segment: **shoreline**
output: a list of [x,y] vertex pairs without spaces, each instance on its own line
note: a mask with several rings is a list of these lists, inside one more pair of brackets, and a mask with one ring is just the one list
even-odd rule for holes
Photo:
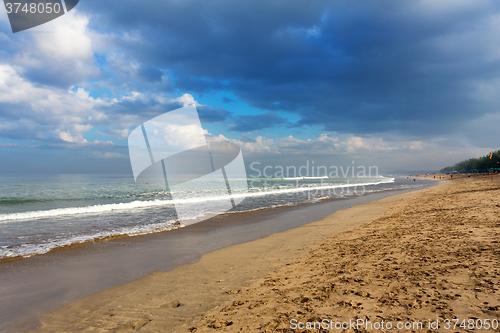
[[[173,222],[168,228],[149,232],[134,234],[120,234],[105,236],[101,236],[96,238],[73,243],[55,246],[43,252],[39,252],[26,255],[20,255],[0,258],[0,265],[4,263],[16,261],[44,255],[52,253],[91,245],[111,241],[118,240],[124,238],[139,237],[168,232],[185,226],[183,224],[177,225],[178,222]],[[366,193],[360,195],[353,193],[345,197],[335,198],[321,198],[314,202],[306,202],[290,204],[279,206],[258,208],[253,210],[241,211],[231,211],[218,215],[219,218],[228,219],[234,218],[238,219],[240,214],[244,215],[245,214],[261,213],[265,214],[277,209],[284,209],[325,202],[336,200],[347,200],[356,197],[385,192],[397,191],[400,189],[391,189],[389,190],[383,190]],[[194,224],[195,223],[190,223],[187,225]]]
[[[198,262],[181,266],[166,272],[157,272],[125,285],[110,288],[96,294],[82,298],[51,313],[42,315],[39,319],[42,324],[35,332],[39,332],[70,329],[75,330],[84,330],[93,327],[105,330],[118,329],[139,329],[148,331],[156,329],[174,331],[178,328],[185,331],[189,325],[216,305],[226,302],[236,295],[240,294],[243,288],[249,286],[257,279],[297,260],[297,256],[308,252],[330,237],[381,216],[387,211],[386,205],[406,197],[412,197],[423,191],[429,191],[429,187],[424,189],[392,195],[338,211],[320,220],[285,231],[271,234],[267,237],[223,248],[203,255]],[[82,326],[82,319],[77,316],[82,313],[86,316],[85,323],[93,323],[88,326]],[[122,314],[113,313],[116,306],[122,308]],[[124,300],[125,295],[138,296],[132,300]],[[156,304],[154,309],[145,305],[158,302],[163,304]],[[113,302],[119,298],[123,304],[118,305]],[[182,293],[186,290],[191,291],[191,296]],[[153,318],[145,313],[156,313]],[[147,308],[142,310],[140,303]],[[107,312],[102,310],[109,307]],[[203,295],[202,301],[199,295]],[[107,324],[116,325],[112,327]]]
[[94,239],[77,242],[65,245],[57,246],[50,249],[45,252],[35,253],[27,255],[19,255],[17,256],[0,258],[0,265],[4,263],[17,261],[45,255],[57,252],[88,246],[95,244],[111,241],[113,241],[125,238],[141,236],[151,235],[170,231],[175,230],[181,227],[185,227],[182,225],[175,225],[175,221],[169,229],[155,231],[146,233],[132,234],[120,234],[108,236],[102,236]]
[[[103,242],[97,242],[90,245],[63,249],[45,254],[2,263],[0,271],[0,278],[3,282],[0,291],[0,298],[6,301],[0,305],[0,321],[4,330],[16,332],[38,327],[37,317],[83,297],[97,293],[108,288],[134,281],[156,271],[167,271],[182,265],[197,262],[203,254],[225,247],[258,239],[316,221],[337,211],[359,204],[394,194],[392,189],[343,199],[323,200],[317,203],[280,207],[243,213],[220,215],[207,220],[168,232],[149,234],[133,237],[123,237]],[[434,181],[419,184],[424,188],[435,185]],[[402,193],[415,190],[413,188],[396,190]]]
[[[167,271],[182,265],[197,262],[203,254],[225,247],[258,239],[316,221],[337,211],[379,198],[394,195],[392,190],[335,200],[325,200],[311,204],[281,207],[239,214],[231,214],[218,216],[208,220],[169,232],[144,235],[135,237],[126,237],[58,251],[4,263],[0,272],[0,279],[4,282],[0,291],[0,298],[6,301],[0,305],[0,321],[6,331],[23,331],[38,327],[37,317],[83,297],[97,293],[108,288],[134,281],[158,270]],[[423,183],[423,188],[434,186],[434,182]],[[415,189],[399,189],[398,193],[411,192]]]

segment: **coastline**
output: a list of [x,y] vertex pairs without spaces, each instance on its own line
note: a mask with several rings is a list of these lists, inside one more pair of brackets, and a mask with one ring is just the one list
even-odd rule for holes
[[[184,226],[181,222],[172,222],[165,225],[160,229],[142,230],[116,232],[116,231],[106,235],[94,236],[90,238],[86,237],[72,241],[62,242],[55,242],[49,245],[41,243],[41,245],[47,245],[43,248],[26,254],[9,255],[0,257],[0,264],[34,257],[51,253],[94,244],[116,240],[122,238],[144,236],[166,232],[174,230]],[[347,195],[343,197],[329,197],[317,198],[317,200],[312,202],[294,202],[287,204],[283,204],[275,206],[263,207],[247,210],[238,211],[238,210],[230,211],[217,215],[229,219],[241,219],[240,215],[249,213],[270,211],[282,208],[299,207],[303,205],[307,205],[336,200],[350,199],[354,197],[363,196],[376,193],[389,192],[393,190],[401,190],[397,188],[393,189],[385,189],[370,191],[367,193],[359,194],[355,193],[357,185],[340,185],[332,187],[326,185],[325,189],[336,188],[334,189],[347,188]],[[394,177],[393,181],[377,183],[375,184],[367,183],[363,183],[362,186],[374,186],[384,184],[394,184]],[[197,223],[196,220],[188,221],[187,225]],[[430,186],[428,184],[419,186]],[[403,184],[397,184],[398,187]],[[316,190],[320,190],[318,187]],[[82,214],[76,214],[81,216]]]
[[[54,311],[64,305],[106,289],[131,282],[158,271],[168,271],[182,265],[198,262],[202,255],[221,248],[258,239],[319,220],[339,210],[387,196],[415,190],[414,186],[406,187],[400,189],[390,189],[337,199],[325,199],[314,203],[298,204],[237,213],[223,214],[195,224],[169,231],[128,237],[121,237],[79,246],[65,247],[43,254],[0,263],[0,279],[2,283],[0,290],[0,298],[5,301],[0,304],[0,320],[3,330],[10,332],[18,332],[36,328],[40,325],[36,318],[48,312]],[[417,187],[424,188],[435,185],[435,182],[417,182]]]
[[98,293],[80,299],[53,312],[42,315],[39,319],[42,325],[36,332],[74,330],[112,330],[169,331],[184,331],[202,320],[204,315],[216,307],[226,303],[263,277],[278,269],[296,263],[301,258],[330,237],[376,219],[387,212],[389,204],[402,199],[415,196],[429,188],[405,193],[388,196],[339,211],[320,220],[252,241],[223,248],[203,255],[199,262],[181,266],[166,272],[157,272],[127,284],[110,288]]

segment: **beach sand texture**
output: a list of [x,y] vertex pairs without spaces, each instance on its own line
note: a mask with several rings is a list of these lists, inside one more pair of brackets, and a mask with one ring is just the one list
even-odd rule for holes
[[[198,263],[182,266],[168,272],[157,272],[137,281],[86,297],[41,317],[41,332],[83,331],[105,332],[114,331],[165,332],[291,332],[290,321],[309,322],[324,320],[343,321],[364,319],[374,322],[381,321],[426,322],[438,319],[500,319],[500,177],[478,178],[447,181],[434,188],[384,198],[341,211],[317,222],[251,242],[229,247],[204,255]],[[455,330],[438,331],[465,331],[457,326]]]

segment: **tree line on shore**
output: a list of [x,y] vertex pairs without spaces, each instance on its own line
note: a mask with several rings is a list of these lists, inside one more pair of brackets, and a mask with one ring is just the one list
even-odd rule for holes
[[500,150],[492,152],[492,157],[490,160],[490,153],[484,156],[477,158],[473,158],[463,161],[456,163],[455,165],[446,167],[440,170],[441,173],[452,172],[454,171],[459,172],[486,172],[492,169],[495,170],[500,170]]

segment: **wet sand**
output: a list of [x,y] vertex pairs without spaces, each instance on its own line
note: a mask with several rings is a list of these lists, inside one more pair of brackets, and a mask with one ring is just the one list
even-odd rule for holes
[[76,331],[203,332],[225,331],[232,332],[290,332],[290,320],[304,323],[324,320],[341,321],[361,319],[373,322],[423,322],[439,320],[441,328],[437,330],[424,327],[423,331],[465,331],[459,327],[453,330],[444,330],[443,319],[500,319],[500,213],[500,177],[496,177],[492,185],[490,179],[478,178],[443,182],[437,187],[376,200],[337,212],[321,220],[258,240],[221,249],[204,255],[199,262],[182,266],[168,272],[158,272],[137,281],[87,297],[41,317],[41,332]]
[[218,330],[229,331],[289,331],[291,318],[304,321],[316,318],[343,319],[368,318],[375,320],[433,319],[442,316],[458,316],[498,318],[498,285],[499,281],[498,232],[499,179],[494,186],[479,181],[444,182],[438,187],[384,198],[339,211],[321,220],[257,240],[228,247],[203,255],[199,262],[181,266],[167,272],[156,272],[136,281],[86,297],[40,317],[42,325],[38,332],[82,331],[201,332]]

